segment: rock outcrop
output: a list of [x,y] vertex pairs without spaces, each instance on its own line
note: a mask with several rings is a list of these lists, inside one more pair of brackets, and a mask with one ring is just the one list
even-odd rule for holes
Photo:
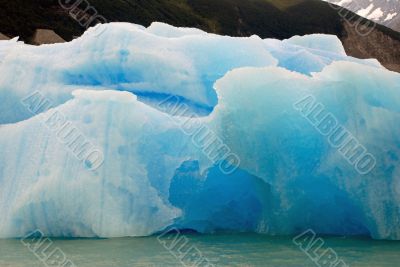
[[9,40],[10,38],[5,35],[1,33],[0,34],[0,40]]
[[38,45],[47,44],[62,43],[66,41],[62,38],[52,30],[46,29],[37,29],[32,39],[32,43]]

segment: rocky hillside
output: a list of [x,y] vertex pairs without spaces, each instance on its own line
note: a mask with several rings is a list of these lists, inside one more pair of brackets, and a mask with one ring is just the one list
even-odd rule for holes
[[[400,33],[379,25],[370,30],[363,30],[369,34],[362,36],[357,33],[357,25],[367,23],[362,18],[348,11],[345,17],[339,14],[345,13],[331,7],[328,3],[318,0],[119,0],[61,1],[61,3],[76,2],[81,2],[80,5],[69,10],[61,7],[58,0],[0,0],[0,31],[10,37],[19,36],[26,42],[31,42],[36,28],[52,29],[66,40],[70,40],[75,36],[81,35],[85,30],[77,21],[72,18],[70,13],[78,13],[79,18],[98,12],[108,21],[123,21],[135,23],[147,26],[154,21],[161,21],[177,26],[197,27],[209,32],[238,36],[247,36],[256,34],[264,38],[275,38],[282,39],[297,35],[316,33],[324,33],[337,35],[343,42],[347,52],[351,55],[362,58],[375,57],[388,68],[400,72]],[[86,3],[90,3],[90,8]]]

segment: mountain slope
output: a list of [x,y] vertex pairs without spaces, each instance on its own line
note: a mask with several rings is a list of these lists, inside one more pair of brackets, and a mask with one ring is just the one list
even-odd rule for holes
[[381,24],[400,32],[400,0],[325,0],[327,1],[344,7],[355,12],[359,15],[367,18]]
[[[176,0],[91,0],[90,4],[109,21],[123,21],[135,23],[147,26],[154,21],[162,21],[176,26],[197,27],[209,32],[237,36],[247,36],[256,34],[263,38],[275,38],[282,39],[297,35],[316,33],[335,34],[343,41],[346,51],[351,55],[363,58],[374,57],[391,70],[400,71],[400,52],[395,48],[400,46],[400,34],[384,27],[379,25],[367,36],[363,37],[358,35],[345,21],[349,20],[356,21],[362,18],[351,13],[347,14],[348,20],[341,17],[338,12],[327,3],[319,0]],[[12,1],[0,0],[0,32],[12,36],[20,35],[23,40],[30,42],[35,29],[40,28],[54,29],[59,35],[68,40],[83,33],[85,28],[80,26],[78,22],[71,18],[68,12],[59,5],[57,0],[16,0]]]

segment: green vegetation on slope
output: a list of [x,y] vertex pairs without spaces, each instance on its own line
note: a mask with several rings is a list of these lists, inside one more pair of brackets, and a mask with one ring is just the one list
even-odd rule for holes
[[[148,26],[154,21],[165,22],[176,26],[197,27],[209,32],[238,36],[245,36],[256,34],[264,38],[288,38],[294,35],[301,35],[313,33],[325,33],[334,34],[341,37],[343,33],[343,21],[337,11],[321,0],[90,0],[86,1],[109,21],[117,21],[130,22]],[[10,36],[19,35],[24,41],[29,41],[36,28],[44,28],[53,29],[66,40],[71,40],[73,36],[79,36],[84,32],[85,28],[81,26],[59,5],[58,0],[0,0],[0,31]],[[395,35],[395,33],[385,29],[388,34]],[[357,15],[354,19],[358,19]],[[396,36],[400,39],[400,35]]]
[[[320,0],[90,0],[89,3],[102,15],[109,21],[122,21],[136,23],[147,26],[154,21],[162,21],[176,26],[197,27],[210,32],[239,36],[257,34],[263,37],[287,38],[296,34],[321,33],[342,34],[341,20],[336,11]],[[0,31],[11,36],[20,35],[23,40],[29,41],[35,28],[46,28],[53,29],[64,38],[69,40],[74,36],[80,35],[85,29],[70,17],[67,11],[62,9],[56,0],[0,0]]]

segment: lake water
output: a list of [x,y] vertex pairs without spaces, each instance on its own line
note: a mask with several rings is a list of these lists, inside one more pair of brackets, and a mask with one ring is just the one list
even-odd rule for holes
[[[146,237],[142,238],[91,239],[53,240],[46,253],[37,256],[33,253],[19,240],[0,240],[0,267],[26,267],[47,266],[39,260],[48,256],[55,257],[49,253],[58,249],[63,252],[67,260],[79,267],[109,267],[116,266],[120,267],[143,266],[183,266],[182,261],[187,267],[191,265],[183,258],[181,262],[177,257],[179,245],[169,250],[165,247],[170,247],[167,241],[172,243],[172,237],[167,237],[161,241],[156,237]],[[201,254],[203,264],[203,258],[217,266],[279,266],[290,267],[313,266],[324,266],[321,261],[316,263],[292,241],[291,237],[274,237],[252,234],[224,235],[202,235],[184,234],[186,247],[196,248]],[[321,237],[324,241],[322,249],[331,249],[349,266],[369,266],[373,267],[388,266],[400,267],[400,242],[392,241],[376,241],[364,238]],[[54,265],[48,264],[48,266],[59,266],[53,261]],[[46,263],[52,263],[48,259]],[[70,267],[74,265],[64,265]]]

